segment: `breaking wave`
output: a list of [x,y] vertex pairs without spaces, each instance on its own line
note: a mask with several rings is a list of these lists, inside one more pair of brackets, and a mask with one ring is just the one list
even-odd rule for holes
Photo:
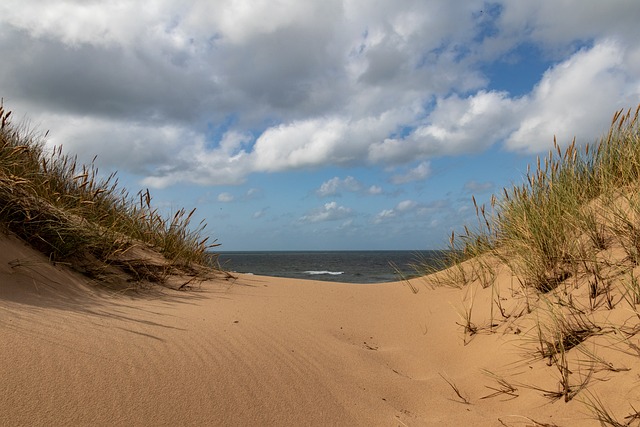
[[342,271],[333,272],[335,271],[328,271],[324,270],[322,271],[306,271],[303,273],[310,275],[341,275],[345,273]]

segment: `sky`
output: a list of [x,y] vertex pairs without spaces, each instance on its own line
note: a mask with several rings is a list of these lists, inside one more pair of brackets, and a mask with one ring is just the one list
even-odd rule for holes
[[197,209],[196,218],[207,222],[206,234],[222,245],[216,250],[317,250],[432,249],[446,247],[451,231],[476,222],[471,196],[486,204],[491,195],[522,181],[528,165],[552,148],[554,135],[560,145],[593,143],[607,131],[613,112],[640,104],[640,7],[638,0],[507,0],[502,1],[392,0],[153,0],[73,1],[3,0],[0,4],[0,97],[24,127],[48,133],[47,146],[59,146],[86,164],[94,158],[102,174],[118,171],[119,181],[132,192],[149,188],[155,204],[168,215],[182,207]]

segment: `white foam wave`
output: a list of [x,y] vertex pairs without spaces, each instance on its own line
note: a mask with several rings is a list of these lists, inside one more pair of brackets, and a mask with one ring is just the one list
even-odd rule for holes
[[313,275],[340,275],[344,273],[344,272],[341,271],[337,272],[322,270],[324,271],[307,271],[303,272],[306,274]]

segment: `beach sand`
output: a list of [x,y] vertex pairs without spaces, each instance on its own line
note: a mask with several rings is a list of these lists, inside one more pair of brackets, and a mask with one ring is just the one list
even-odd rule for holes
[[[430,289],[425,278],[411,281],[419,291],[416,295],[406,283],[359,285],[241,275],[235,280],[216,279],[205,282],[186,292],[155,288],[133,292],[112,292],[61,266],[52,266],[46,258],[12,237],[2,236],[0,244],[0,425],[110,425],[349,426],[524,426],[536,423],[566,426],[596,425],[580,402],[551,401],[535,390],[519,386],[516,399],[503,393],[483,400],[497,384],[480,370],[486,369],[517,381],[558,388],[552,370],[543,362],[523,358],[523,342],[517,327],[506,322],[494,333],[479,333],[466,344],[458,313],[466,291],[454,289]],[[600,394],[622,393],[613,411],[625,416],[631,394],[637,393],[637,372],[631,371],[611,382],[599,381],[594,385]],[[491,296],[478,290],[474,310],[487,314]],[[458,388],[471,404],[463,404],[445,378]]]

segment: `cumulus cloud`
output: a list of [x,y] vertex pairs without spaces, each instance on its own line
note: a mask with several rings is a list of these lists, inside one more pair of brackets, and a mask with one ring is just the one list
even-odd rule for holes
[[341,196],[343,192],[358,193],[373,196],[383,194],[384,191],[382,187],[374,185],[367,187],[357,179],[351,176],[348,176],[342,179],[336,176],[324,182],[315,192],[320,197]]
[[335,177],[321,184],[321,186],[316,190],[316,194],[321,197],[325,197],[339,195],[342,191],[353,192],[359,192],[363,190],[363,184],[358,181],[358,180],[351,176],[347,176],[346,178],[342,179]]
[[596,44],[591,48],[583,48],[568,59],[547,71],[530,96],[521,100],[522,107],[518,127],[506,140],[506,145],[509,149],[533,153],[543,151],[551,147],[555,135],[559,143],[567,145],[575,136],[580,143],[591,143],[607,129],[610,123],[610,117],[615,110],[633,105],[637,100],[640,90],[636,76],[629,73],[625,66],[625,51],[619,43],[608,40]]
[[561,6],[551,1],[527,2],[501,2],[502,12],[499,18],[499,24],[506,37],[520,33],[522,28],[527,28],[529,36],[532,40],[542,42],[549,48],[566,45],[570,45],[578,41],[586,41],[598,38],[605,34],[618,37],[631,39],[640,37],[640,29],[637,24],[638,3],[633,0],[617,0],[614,5],[597,1],[579,2],[566,2]]
[[374,185],[372,185],[367,189],[367,193],[371,195],[378,195],[383,193],[384,191],[382,187]]
[[377,224],[389,219],[396,217],[396,212],[392,209],[385,209],[378,213],[374,218],[373,222]]
[[407,214],[411,212],[415,212],[421,205],[415,201],[411,200],[403,200],[397,204],[394,208],[390,209],[386,209],[381,211],[373,218],[373,222],[377,224],[381,223],[389,219],[395,218],[399,216]]
[[228,203],[236,201],[242,202],[254,199],[260,196],[261,192],[259,189],[254,188],[250,188],[243,194],[238,196],[227,192],[223,192],[219,193],[217,197],[217,201],[224,203]]
[[507,135],[514,125],[516,106],[506,92],[492,92],[480,91],[476,94],[463,98],[456,94],[438,99],[435,108],[410,135],[404,138],[389,138],[371,145],[369,150],[371,158],[376,161],[407,163],[417,158],[421,158],[481,151],[487,148]]
[[401,212],[405,212],[409,211],[413,209],[418,205],[416,201],[410,200],[405,200],[400,202],[399,202],[395,209],[396,211]]
[[[391,179],[403,183],[427,178],[430,158],[479,152],[503,141],[507,149],[529,153],[547,150],[554,133],[563,142],[575,136],[590,142],[606,129],[613,110],[634,105],[640,92],[640,28],[636,22],[640,7],[636,0],[619,0],[614,8],[602,2],[566,2],[560,7],[552,1],[492,3],[491,13],[478,13],[489,6],[483,2],[381,1],[374,8],[364,1],[281,2],[224,0],[183,2],[164,0],[149,8],[144,2],[51,2],[6,0],[0,3],[0,56],[11,59],[0,68],[0,82],[6,102],[19,114],[28,113],[33,120],[51,130],[53,140],[87,159],[98,153],[98,163],[137,175],[145,186],[163,187],[179,184],[225,185],[242,183],[253,173],[336,166],[419,166]],[[556,63],[529,94],[518,98],[492,88],[482,66],[526,43],[537,45],[545,56]]]
[[405,184],[411,182],[418,181],[422,181],[428,178],[431,174],[431,167],[430,162],[424,161],[404,174],[397,175],[391,176],[391,182],[394,184]]
[[351,166],[378,162],[379,159],[371,158],[368,152],[371,141],[378,140],[395,131],[400,124],[412,120],[415,114],[414,108],[405,107],[394,107],[378,116],[373,117],[353,118],[349,116],[313,118],[302,120],[297,120],[287,124],[282,124],[268,128],[258,137],[250,155],[254,169],[260,171],[275,172],[327,165]]
[[346,178],[342,179],[335,177],[325,182],[316,190],[316,194],[321,197],[333,196],[339,193],[344,190],[345,191],[356,192],[362,190],[362,184],[357,180],[351,176],[347,176]]
[[313,223],[331,221],[346,219],[353,215],[353,209],[338,205],[335,201],[324,204],[322,207],[313,210],[300,218],[300,221],[304,223]]
[[184,127],[172,124],[153,124],[141,122],[131,122],[123,123],[113,118],[96,116],[81,116],[70,114],[54,114],[45,113],[40,118],[40,123],[46,123],[50,132],[48,143],[52,145],[63,146],[67,151],[77,154],[84,159],[90,159],[97,154],[100,164],[110,167],[120,167],[126,170],[143,176],[152,174],[156,168],[171,164],[175,167],[179,167],[181,162],[175,160],[174,154],[184,140],[198,141],[199,135]]
[[231,202],[235,200],[235,198],[232,194],[225,192],[218,194],[217,200],[220,202],[227,203]]

